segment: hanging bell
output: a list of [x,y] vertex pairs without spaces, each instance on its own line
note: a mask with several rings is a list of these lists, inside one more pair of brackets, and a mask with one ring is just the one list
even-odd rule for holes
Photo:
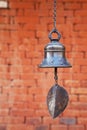
[[[61,37],[60,33],[56,30],[58,29],[53,29],[49,34],[49,38],[51,42],[46,45],[44,49],[44,58],[42,62],[39,66],[39,67],[44,68],[56,68],[54,67],[59,68],[71,67],[71,65],[68,61],[65,56],[65,49],[64,45],[62,45],[59,41]],[[56,33],[58,36],[58,38],[52,38],[52,33]]]
[[[55,118],[64,111],[67,106],[69,99],[68,93],[67,92],[64,88],[59,85],[58,84],[57,80],[58,80],[57,72],[57,68],[60,68],[71,67],[71,65],[68,61],[65,56],[65,49],[64,45],[62,45],[59,41],[61,37],[60,33],[58,32],[56,28],[55,28],[50,32],[49,37],[49,38],[51,42],[46,45],[44,49],[44,58],[42,62],[39,66],[39,67],[44,68],[54,68],[54,70],[55,78],[54,76],[55,81],[55,85],[52,86],[48,93],[47,98],[47,105],[50,115],[54,118]],[[56,33],[58,37],[56,38],[52,38],[52,33]]]

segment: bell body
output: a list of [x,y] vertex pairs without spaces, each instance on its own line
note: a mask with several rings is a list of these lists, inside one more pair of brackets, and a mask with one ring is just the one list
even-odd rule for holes
[[68,61],[65,56],[65,47],[57,40],[59,39],[52,39],[51,42],[46,45],[44,49],[44,58],[42,62],[39,66],[39,67],[44,68],[56,68],[54,67],[59,68],[71,67],[71,65]]

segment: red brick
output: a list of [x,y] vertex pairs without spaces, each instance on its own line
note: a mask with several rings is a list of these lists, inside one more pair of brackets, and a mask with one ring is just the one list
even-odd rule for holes
[[87,124],[86,126],[86,130],[87,130]]
[[52,125],[52,130],[59,130],[57,129],[62,130],[67,130],[67,126],[65,125]]
[[[82,1],[83,0],[67,0],[67,2],[82,2]],[[59,2],[66,2],[66,0],[59,0]],[[85,3],[87,1],[85,0],[83,1]],[[49,2],[53,2],[50,0],[49,0]],[[39,3],[41,0],[38,0]],[[29,0],[26,0],[27,1]],[[23,0],[23,1],[24,1],[24,0]]]
[[10,116],[6,116],[4,117],[0,117],[0,124],[11,124],[9,123],[16,124],[23,123],[24,122],[24,118],[20,117],[14,117]]
[[[80,117],[82,117],[86,118],[87,116],[87,111],[83,109],[80,114]],[[84,109],[84,106],[83,107]],[[86,107],[87,109],[87,106]],[[87,120],[86,119],[86,121],[87,121]]]
[[22,87],[19,86],[19,87],[14,86],[16,87],[13,87],[13,89],[11,89],[11,93],[12,91],[13,93],[21,95],[22,94],[27,94],[27,88],[25,87],[20,86]]
[[23,117],[24,116],[28,117],[32,117],[35,113],[33,109],[28,109],[22,110],[24,109],[20,110],[22,109],[17,109],[13,110],[9,113],[13,116],[19,116]]
[[76,123],[76,118],[71,118],[65,117],[61,118],[63,117],[60,118],[60,122],[61,124],[70,125],[75,125]]
[[41,17],[46,17],[51,16],[51,13],[50,15],[49,10],[46,10],[42,9],[42,10],[38,12],[38,16]]
[[73,77],[72,75],[73,79],[78,80],[76,79],[82,80],[86,80],[87,78],[85,73],[79,73],[81,74],[76,73],[74,75],[73,73]]
[[[42,17],[40,19],[40,23],[42,24],[37,24],[36,26],[37,32],[46,32],[47,35],[47,25],[45,24],[49,23],[47,18],[47,21],[46,18]],[[43,23],[44,21],[44,25]],[[45,38],[44,36],[43,38]]]
[[84,21],[83,20],[80,16],[76,17],[67,17],[66,19],[66,23],[71,23],[76,24],[80,24]]
[[[23,31],[31,31],[31,30],[35,31],[36,29],[36,24],[32,24],[32,23],[33,22],[24,24],[23,29]],[[20,22],[21,22],[21,21],[20,20]]]
[[13,103],[13,107],[16,109],[26,109],[28,106],[28,103],[29,103],[31,103],[30,99],[29,102],[27,103],[27,102],[22,102],[18,100],[17,102]]
[[[72,70],[72,72],[77,73],[79,73],[81,69],[81,67],[77,65],[73,65]],[[80,56],[79,58],[81,58]]]
[[83,3],[82,5],[83,9],[87,9],[87,3]]
[[17,9],[16,15],[19,16],[23,16],[24,14],[24,10],[22,9],[18,10]]
[[54,121],[51,117],[44,117],[43,119],[43,123],[46,124],[59,124],[59,119],[56,118]]
[[81,86],[84,86],[82,87],[86,86],[87,82],[87,80],[81,80]]
[[33,99],[33,95],[28,95],[24,94],[26,95],[22,94],[21,95],[9,96],[12,98],[13,96],[14,101],[25,101],[25,102],[30,100],[31,102]]
[[0,107],[1,105],[1,109],[5,109],[5,110],[9,108],[7,107],[9,107],[13,104],[11,104],[6,101],[3,102],[5,103],[1,102],[0,105],[1,103]]
[[43,38],[47,37],[48,33],[47,35],[47,32],[43,31],[45,32],[41,31],[37,31],[36,36],[39,37]]
[[80,102],[87,102],[87,96],[85,95],[79,95],[79,98]]
[[70,109],[74,109],[78,110],[79,108],[80,112],[80,116],[85,116],[86,112],[87,113],[86,109],[87,107],[87,103],[83,102],[75,101],[76,102],[73,101],[69,107]]
[[67,3],[69,2],[65,3],[64,8],[64,9],[69,10],[74,10],[81,9],[81,3]]
[[38,12],[40,11],[36,10],[32,10],[32,14],[31,11],[31,9],[27,8],[26,8],[23,13],[24,13],[24,16],[30,17],[28,16],[33,17],[31,16],[35,17],[38,17]]
[[9,122],[9,117],[7,116],[3,117],[2,115],[0,118],[0,124],[5,124]]
[[26,8],[34,9],[34,4],[31,2],[23,2],[17,1],[19,2],[14,1],[10,1],[9,6],[9,8],[16,9],[20,8],[18,9],[25,9],[23,8],[27,9]]
[[0,128],[0,130],[6,130],[7,128],[5,125],[1,125]]
[[83,58],[78,59],[80,58],[78,58],[76,59],[75,60],[74,64],[77,65],[75,64],[83,65],[87,65],[87,59]]
[[50,128],[46,125],[38,125],[40,126],[36,126],[35,129],[36,130],[48,130]]
[[37,95],[35,95],[35,101],[38,102],[45,102],[46,98],[46,95],[41,95],[43,94],[39,95],[41,94]]
[[17,124],[24,123],[24,117],[9,117],[8,122],[9,120],[9,123],[13,124]]
[[0,109],[0,116],[7,116],[9,113],[9,109]]
[[[47,3],[44,1],[42,1],[44,2],[40,4],[40,9],[43,10],[47,10],[51,8],[51,3]],[[49,6],[47,5],[49,4]]]
[[[82,29],[78,34],[78,36],[83,40],[79,40],[79,42],[77,43],[82,44],[86,44],[87,39],[85,39],[87,37],[87,35],[86,31],[82,31]],[[81,38],[85,38],[83,39]]]
[[0,12],[1,16],[8,16],[6,17],[11,16],[16,16],[16,10],[12,9],[10,10],[6,9],[5,11],[5,9],[1,9]]
[[79,30],[86,31],[87,31],[87,27],[86,24],[78,24],[76,25],[75,26],[75,31],[81,31]]
[[49,112],[46,110],[48,109],[44,110],[36,110],[35,114],[36,118],[38,116],[49,116]]
[[65,86],[69,86],[67,87],[73,86],[73,88],[76,87],[74,88],[79,87],[80,87],[80,83],[79,80],[74,80],[70,79],[72,80],[66,80],[65,82]]
[[87,94],[87,88],[77,88],[79,89],[75,88],[71,88],[71,93],[76,94]]
[[87,37],[86,31],[82,31],[82,30],[77,34],[79,35],[76,34],[77,37],[80,37],[78,38],[76,38],[76,43],[77,41],[78,46],[81,45],[86,45],[86,40],[87,42],[86,35]]
[[14,125],[16,124],[11,124],[7,126],[7,130],[34,130],[34,126],[30,125],[29,126],[25,124],[20,124]]
[[86,66],[81,66],[81,72],[83,73],[87,73],[87,69]]
[[41,118],[39,117],[40,118],[35,117],[37,118],[32,117],[34,118],[26,118],[26,123],[29,125],[37,125],[41,124]]
[[[25,17],[19,16],[21,17],[15,17],[14,21],[16,22],[14,23],[27,23],[29,20],[29,23],[31,23],[34,21],[36,23],[40,22],[39,21],[39,18],[35,16],[36,17],[31,18],[33,17],[27,17],[23,16]],[[33,25],[34,24],[32,24],[32,25]]]
[[79,51],[86,51],[86,49],[85,45],[80,45],[78,48]]
[[85,24],[87,23],[87,17],[83,17],[82,19],[82,23]]
[[39,94],[43,93],[43,88],[42,87],[36,88],[38,87],[32,87],[30,88],[29,89],[29,93],[32,94],[36,94],[34,93]]
[[[59,73],[61,74],[61,78],[64,80],[68,80],[66,79],[70,80],[72,78],[71,71],[68,71],[71,73]],[[68,77],[68,78],[67,79],[67,77]]]
[[0,101],[3,102],[8,101],[8,95],[4,94],[1,94],[0,92]]
[[22,71],[23,73],[27,73],[34,72],[34,67],[32,65],[26,66],[28,65],[23,65],[23,70]]
[[78,96],[74,94],[75,95],[72,94],[71,96],[69,93],[69,100],[70,102],[77,101],[78,100]]
[[26,79],[28,80],[24,80],[22,84],[23,85],[26,87],[28,87],[28,90],[30,86],[31,88],[33,83],[33,86],[37,87],[35,86],[37,86],[35,80],[31,79],[32,80]]
[[69,130],[85,130],[85,129],[84,125],[71,125],[70,127],[69,125]]
[[8,24],[9,22],[9,18],[8,17],[0,16],[0,24]]
[[[28,109],[30,108],[36,110],[43,109],[47,107],[45,105],[41,105],[45,103],[40,104],[39,102],[33,102],[35,101],[32,102],[31,100],[30,103],[29,101],[27,105]],[[35,116],[34,114],[34,117],[39,117],[39,115]]]
[[[74,58],[84,58],[84,52],[78,52],[72,51],[74,52],[68,52],[67,51],[66,56],[70,58],[72,57],[72,61]],[[79,69],[77,70],[75,69],[76,73]],[[77,68],[75,65],[75,67],[73,66],[75,68]],[[77,67],[80,68],[80,66]],[[78,50],[79,50],[79,49],[78,48]]]
[[79,117],[80,113],[80,110],[72,109],[65,109],[64,113],[63,111],[63,116],[66,117],[66,116],[71,117]]
[[75,16],[79,16],[79,15],[83,17],[86,16],[87,12],[87,10],[78,10],[80,11],[75,11]]
[[[84,124],[82,125],[87,124],[87,118],[85,117],[86,118],[82,117],[79,117],[77,121],[79,125],[80,124]],[[86,114],[87,116],[87,113]]]
[[65,43],[66,52],[71,52],[72,46],[67,44],[67,46]]
[[[23,31],[22,33],[22,37],[25,37],[25,40],[23,40],[29,44],[29,42],[30,40],[34,40],[35,39],[36,41],[35,36],[35,32],[33,31]],[[27,38],[33,38],[31,39],[27,40]],[[20,31],[19,30],[19,32],[20,32]],[[13,34],[13,33],[12,32],[12,34]]]
[[[9,30],[17,30],[18,29],[17,25],[13,24],[15,25],[6,24],[2,24],[4,25],[0,25],[0,30],[6,30],[4,29]],[[10,40],[11,40],[11,39],[10,38]]]

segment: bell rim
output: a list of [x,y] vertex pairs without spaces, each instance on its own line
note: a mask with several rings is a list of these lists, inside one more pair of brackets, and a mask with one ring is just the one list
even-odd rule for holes
[[60,66],[56,65],[58,66],[54,66],[48,65],[50,66],[44,65],[38,65],[39,68],[71,68],[73,66],[71,65],[61,66],[63,65]]

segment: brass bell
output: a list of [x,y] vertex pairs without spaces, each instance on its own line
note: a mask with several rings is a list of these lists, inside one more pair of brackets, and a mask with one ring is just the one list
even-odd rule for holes
[[[59,68],[71,67],[71,65],[68,61],[65,56],[65,49],[64,45],[62,45],[59,41],[61,37],[60,33],[56,30],[58,29],[54,29],[50,32],[49,37],[49,38],[51,42],[46,45],[44,49],[44,58],[42,62],[39,66],[39,67],[46,68],[56,68],[54,67]],[[52,38],[52,33],[56,33],[58,36],[58,38]]]

